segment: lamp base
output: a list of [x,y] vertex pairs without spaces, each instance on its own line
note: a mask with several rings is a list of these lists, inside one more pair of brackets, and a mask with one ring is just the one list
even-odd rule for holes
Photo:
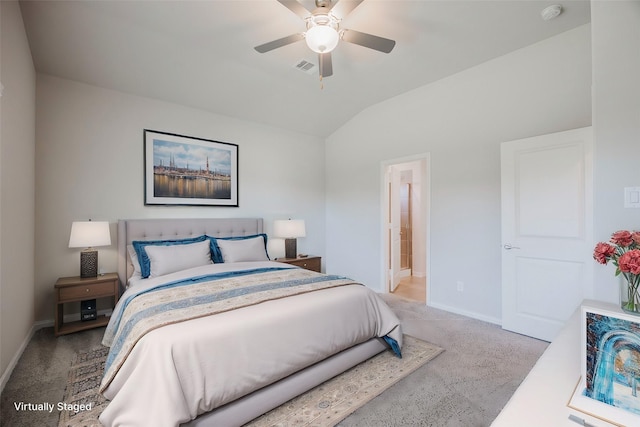
[[288,238],[286,239],[285,240],[285,257],[288,258],[297,258],[297,239],[295,238]]
[[87,249],[80,252],[80,278],[88,278],[97,277],[98,269],[98,251],[91,249]]

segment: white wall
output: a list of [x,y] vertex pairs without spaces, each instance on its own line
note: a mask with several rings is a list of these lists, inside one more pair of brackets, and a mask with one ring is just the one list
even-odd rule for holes
[[0,80],[5,87],[0,102],[0,318],[0,366],[1,390],[29,337],[34,320],[34,246],[35,140],[36,76],[18,3],[13,1],[1,1],[0,6]]
[[[99,248],[99,267],[105,271],[116,271],[115,223],[118,219],[162,217],[264,217],[266,231],[270,233],[274,219],[298,218],[306,220],[307,237],[299,239],[298,247],[301,252],[324,255],[325,220],[324,215],[324,164],[324,144],[321,139],[155,100],[135,96],[39,74],[37,80],[36,211],[36,252],[35,303],[37,320],[53,319],[53,285],[58,277],[79,275],[79,251],[67,248],[71,221],[87,219],[106,220],[112,223],[112,248]],[[144,206],[143,145],[144,128],[239,144],[239,207],[180,207]],[[281,245],[270,255],[283,256],[285,251]]]
[[[327,271],[352,276],[378,291],[383,291],[381,265],[380,164],[383,160],[431,152],[431,220],[429,233],[431,237],[430,304],[494,322],[501,320],[500,161],[500,142],[591,125],[591,63],[590,24],[580,27],[381,103],[362,112],[327,139],[326,151],[327,231]],[[464,293],[456,292],[457,280],[465,282]]]
[[[630,1],[592,1],[593,69],[593,115],[595,156],[594,161],[594,236],[597,241],[607,241],[613,232],[623,229],[640,230],[640,209],[623,208],[623,187],[640,187],[640,0]],[[614,278],[614,267],[596,265],[594,269],[595,298],[617,303],[619,291],[618,280]]]

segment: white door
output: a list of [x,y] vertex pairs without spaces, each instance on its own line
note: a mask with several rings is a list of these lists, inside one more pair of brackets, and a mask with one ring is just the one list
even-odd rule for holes
[[592,250],[592,130],[590,127],[504,143],[501,146],[502,229],[502,328],[548,341],[552,340],[581,302],[591,292]]
[[391,292],[395,291],[401,279],[401,236],[400,207],[400,172],[397,167],[391,166],[388,170],[388,192],[389,190],[388,222],[389,260],[390,258],[389,273],[389,288]]

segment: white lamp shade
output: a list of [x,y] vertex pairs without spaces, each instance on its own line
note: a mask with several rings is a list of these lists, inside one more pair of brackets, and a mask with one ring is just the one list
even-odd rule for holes
[[339,34],[334,28],[328,25],[317,25],[308,29],[305,35],[305,40],[309,48],[315,52],[320,53],[327,53],[332,51],[337,46],[339,39]]
[[105,221],[77,221],[72,223],[69,244],[69,248],[83,248],[103,246],[107,246],[111,245],[111,240],[110,236],[109,223]]
[[274,223],[274,236],[282,238],[292,238],[305,237],[306,233],[304,220],[275,220]]

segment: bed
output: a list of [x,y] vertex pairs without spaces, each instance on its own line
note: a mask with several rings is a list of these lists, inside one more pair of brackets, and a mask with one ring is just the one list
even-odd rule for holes
[[268,259],[262,218],[237,219],[161,219],[119,220],[118,225],[118,272],[121,284],[127,285],[112,315],[103,340],[110,349],[100,390],[110,402],[99,418],[104,426],[141,425],[168,426],[240,426],[342,372],[383,351],[394,351],[401,358],[402,334],[399,320],[375,292],[346,278],[314,272]]

